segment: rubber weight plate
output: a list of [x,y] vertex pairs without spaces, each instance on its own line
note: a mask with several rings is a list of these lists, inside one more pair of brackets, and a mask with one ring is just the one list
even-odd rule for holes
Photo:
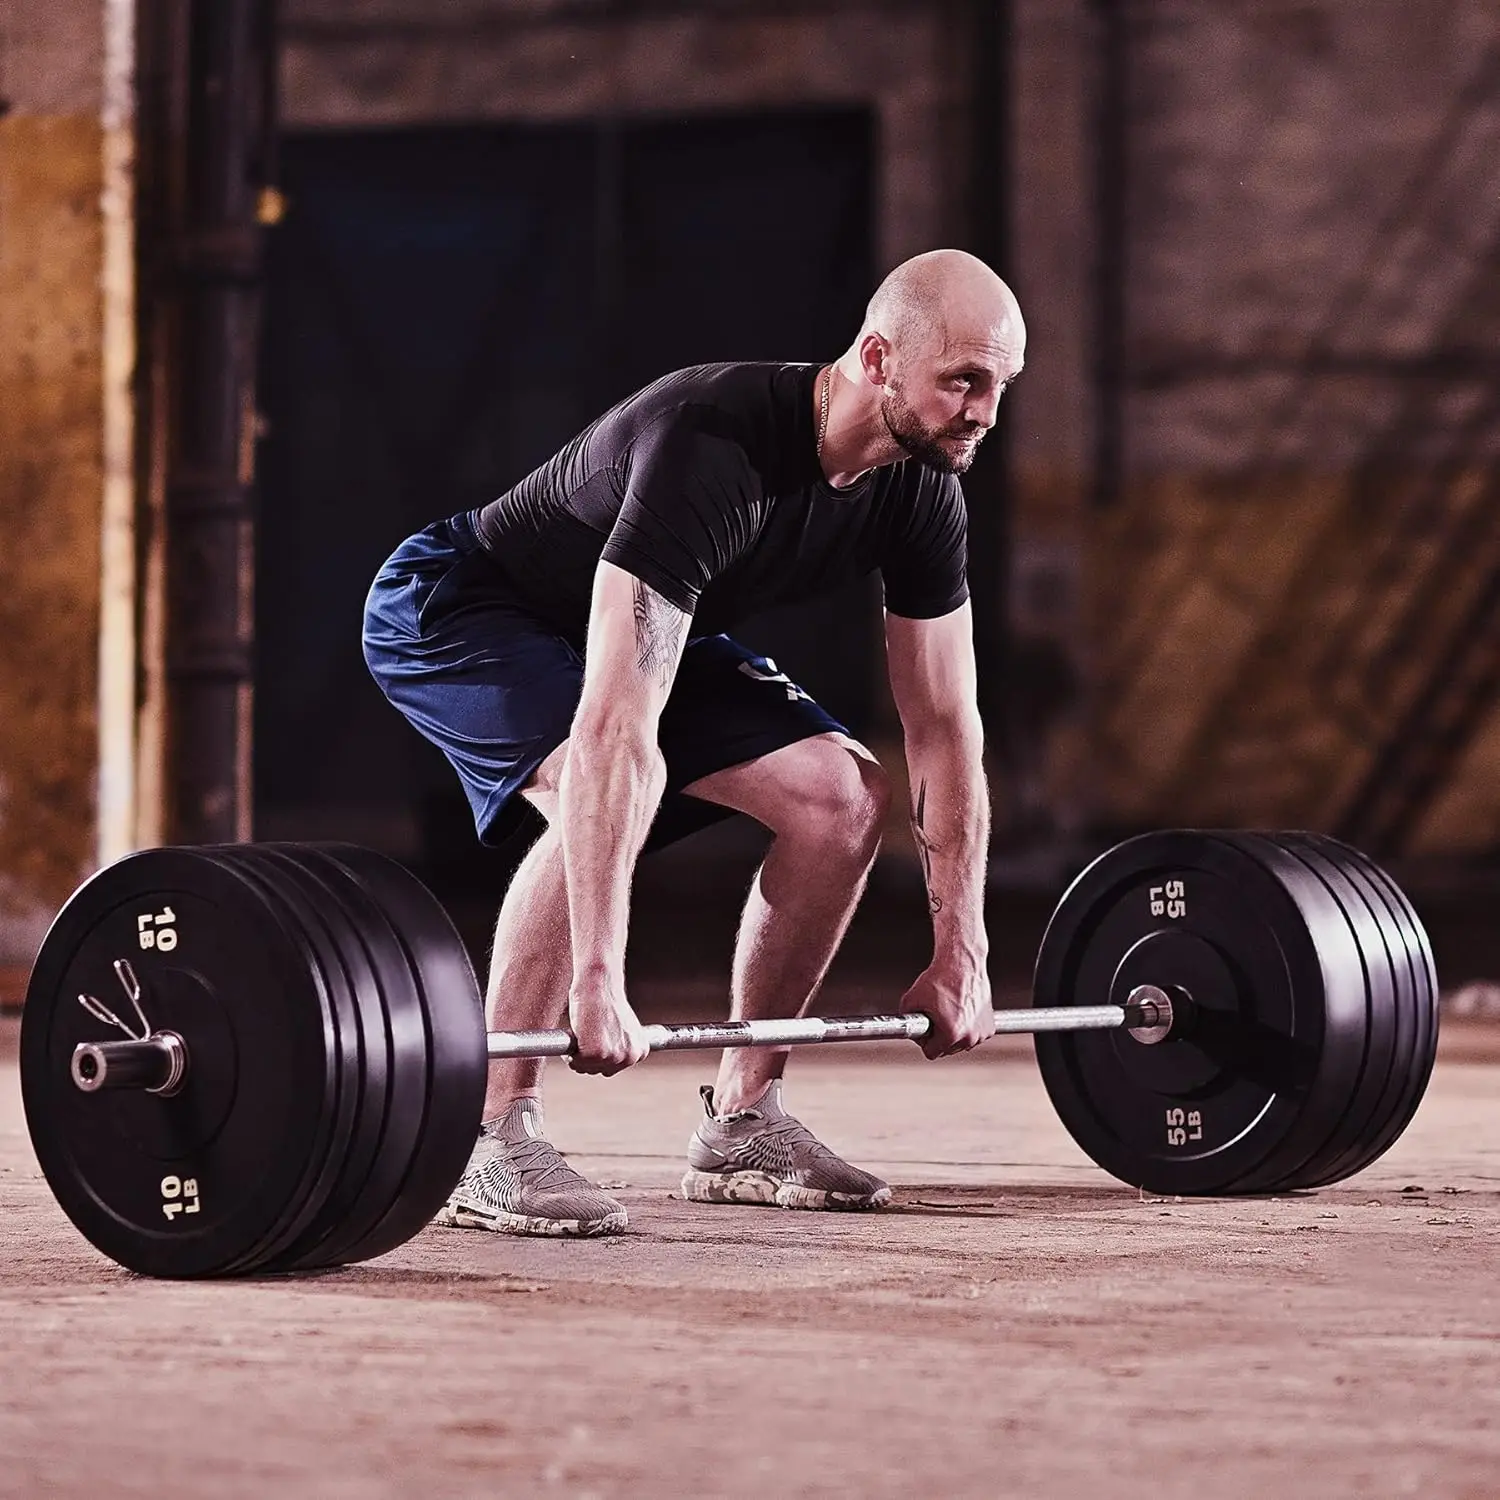
[[[1298,1161],[1290,1148],[1280,1158],[1281,1176],[1262,1185],[1269,1191],[1287,1191],[1323,1185],[1347,1174],[1345,1163],[1374,1129],[1382,1096],[1388,1085],[1394,1056],[1397,992],[1385,937],[1365,896],[1338,863],[1300,842],[1296,834],[1266,835],[1246,833],[1225,836],[1263,862],[1302,900],[1318,930],[1343,918],[1354,947],[1348,975],[1353,990],[1356,979],[1363,994],[1362,1026],[1351,1023],[1347,1033],[1350,1049],[1362,1042],[1357,1064],[1338,1093],[1330,1093],[1331,1108],[1319,1116],[1324,1139],[1303,1139],[1304,1158]],[[1332,939],[1320,933],[1320,952],[1338,952]]]
[[1337,860],[1349,876],[1361,880],[1371,894],[1386,931],[1397,976],[1398,993],[1410,995],[1411,1027],[1399,1025],[1392,1079],[1395,1088],[1385,1118],[1378,1120],[1362,1147],[1358,1164],[1349,1167],[1350,1174],[1374,1161],[1398,1139],[1410,1121],[1428,1085],[1435,1060],[1438,1037],[1438,983],[1429,939],[1408,899],[1387,873],[1360,851],[1323,835],[1301,835],[1303,840]]
[[[421,1023],[425,1033],[428,1064],[422,1080],[421,1109],[410,1166],[384,1218],[340,1253],[343,1260],[367,1259],[407,1240],[432,1220],[466,1167],[481,1125],[488,1068],[483,1004],[476,978],[460,937],[436,897],[404,867],[376,853],[350,844],[306,845],[304,860],[315,852],[343,869],[360,894],[346,894],[344,903],[372,944],[395,943],[404,959],[419,1004],[406,1011],[403,1024]],[[371,918],[371,906],[383,917],[389,939]],[[404,1066],[398,1044],[394,1066],[398,1072]]]
[[1380,1139],[1407,1090],[1418,1020],[1411,969],[1382,899],[1359,869],[1307,836],[1283,834],[1275,842],[1313,869],[1347,913],[1366,964],[1370,1007],[1364,1068],[1352,1106],[1319,1157],[1298,1172],[1291,1186],[1314,1187],[1343,1179],[1373,1160],[1371,1145]]
[[1362,1069],[1368,1005],[1361,959],[1352,930],[1326,888],[1310,878],[1289,885],[1265,862],[1213,833],[1163,832],[1134,838],[1099,857],[1069,888],[1048,926],[1037,961],[1034,994],[1038,1006],[1123,1004],[1136,985],[1157,984],[1182,1002],[1183,1020],[1171,1039],[1151,1047],[1123,1031],[1038,1034],[1034,1040],[1044,1083],[1065,1127],[1097,1163],[1126,1182],[1168,1195],[1256,1191],[1308,1160],[1330,1137]]
[[[28,985],[21,1032],[20,1071],[27,1122],[42,1171],[65,1213],[98,1250],[130,1269],[159,1277],[199,1277],[225,1273],[255,1253],[304,1201],[330,1138],[334,1024],[324,986],[309,966],[305,946],[257,884],[207,850],[165,849],[135,853],[99,872],[76,891],[49,928]],[[124,1034],[85,1009],[78,996],[92,996],[138,1033],[142,1028],[121,974],[136,975],[145,1026],[177,1031],[187,1044],[188,1070],[182,1091],[169,1098],[134,1090],[78,1091],[69,1076],[72,1053],[78,1043],[123,1039]]]
[[[239,1269],[282,1270],[293,1264],[326,1264],[317,1249],[339,1230],[354,1206],[384,1145],[391,1054],[381,996],[343,913],[321,884],[305,872],[292,852],[281,845],[244,845],[225,852],[262,883],[269,898],[276,900],[308,943],[313,962],[324,979],[336,1017],[334,1088],[327,1103],[335,1122],[329,1145],[312,1188],[296,1214]],[[425,1068],[425,1058],[418,1058],[418,1070]]]
[[389,918],[343,867],[314,845],[274,845],[277,857],[295,863],[307,884],[307,899],[322,915],[339,944],[350,972],[358,976],[356,991],[362,1010],[369,1063],[364,1085],[370,1103],[380,1102],[374,1135],[363,1140],[346,1165],[346,1175],[314,1233],[277,1263],[280,1269],[297,1269],[340,1264],[392,1248],[409,1236],[410,1226],[393,1227],[391,1217],[412,1171],[426,1111],[431,1065],[424,1000]]

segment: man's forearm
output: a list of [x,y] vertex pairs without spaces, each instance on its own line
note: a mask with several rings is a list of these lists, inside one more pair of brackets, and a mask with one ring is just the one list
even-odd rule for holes
[[981,731],[976,718],[946,731],[908,740],[906,750],[910,783],[912,824],[933,920],[935,956],[984,962],[988,951],[983,909],[990,823],[988,792],[983,769]]
[[588,972],[622,975],[628,924],[629,898],[634,866],[664,789],[665,769],[657,745],[636,735],[574,733],[560,782],[559,810],[575,979]]

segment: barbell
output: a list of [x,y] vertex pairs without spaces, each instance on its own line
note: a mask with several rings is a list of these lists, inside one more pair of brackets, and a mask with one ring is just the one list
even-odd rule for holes
[[[82,885],[54,920],[35,962],[23,1013],[20,1055],[24,1107],[39,1163],[65,1214],[99,1250],[135,1272],[187,1278],[308,1269],[367,1259],[400,1245],[432,1219],[463,1171],[479,1128],[489,1059],[568,1054],[574,1039],[564,1030],[485,1033],[480,991],[461,940],[435,897],[408,871],[383,856],[347,845],[257,844],[140,851],[104,869]],[[1437,989],[1429,942],[1407,898],[1377,866],[1348,846],[1310,834],[1167,832],[1138,836],[1098,857],[1071,885],[1049,922],[1036,963],[1032,1007],[996,1011],[997,1032],[1032,1032],[1044,1083],[1065,1127],[1097,1164],[1129,1184],[1167,1195],[1278,1192],[1322,1186],[1363,1169],[1398,1139],[1426,1088],[1437,1046]],[[651,1050],[792,1045],[923,1037],[929,1018],[910,1014],[647,1026]]]

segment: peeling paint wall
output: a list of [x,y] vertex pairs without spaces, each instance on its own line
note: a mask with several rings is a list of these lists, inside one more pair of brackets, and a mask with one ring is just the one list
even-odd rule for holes
[[46,922],[92,864],[95,846],[96,720],[102,460],[100,6],[80,0],[9,0],[0,32],[0,94],[11,106],[0,122],[0,964],[29,962]]

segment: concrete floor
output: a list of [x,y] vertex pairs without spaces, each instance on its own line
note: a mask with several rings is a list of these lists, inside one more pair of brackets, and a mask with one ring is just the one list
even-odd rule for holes
[[177,1284],[139,1280],[100,1258],[60,1215],[35,1167],[19,1107],[12,1022],[0,1027],[0,1327],[0,1494],[237,1495],[903,1496],[1191,1497],[1492,1496],[1500,1491],[1500,1029],[1450,1027],[1430,1093],[1405,1138],[1359,1178],[1313,1195],[1259,1200],[1160,1201],[1110,1180],[1080,1155],[1051,1113],[1022,1039],[997,1040],[979,1056],[928,1066],[906,1045],[800,1055],[790,1072],[789,1101],[835,1145],[898,1185],[893,1209],[864,1217],[688,1205],[671,1198],[704,1061],[662,1056],[611,1082],[554,1075],[550,1131],[583,1170],[618,1188],[634,1220],[627,1237],[590,1243],[525,1241],[468,1231],[431,1230],[376,1263],[294,1280]]

